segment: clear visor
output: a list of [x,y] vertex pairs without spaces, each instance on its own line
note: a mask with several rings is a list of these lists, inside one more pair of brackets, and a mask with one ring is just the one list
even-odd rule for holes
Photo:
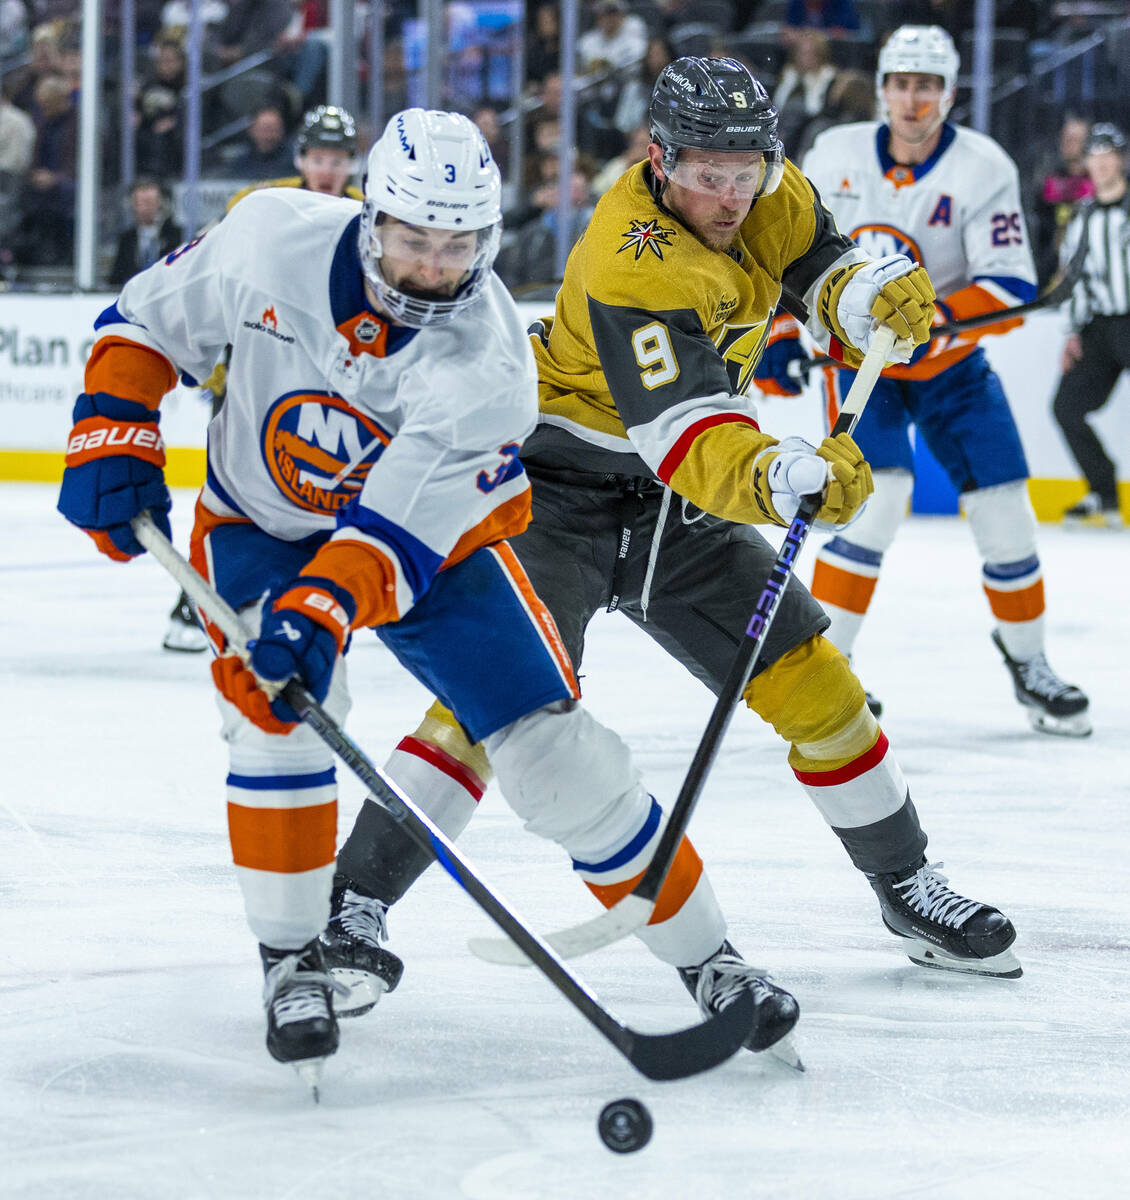
[[748,152],[740,154],[725,154],[706,161],[685,161],[681,155],[667,175],[670,181],[687,190],[720,198],[727,197],[750,201],[775,190],[780,181],[783,168],[781,155]]
[[476,230],[446,230],[412,225],[390,217],[378,221],[376,211],[367,202],[363,215],[361,245],[362,266],[386,313],[405,324],[419,327],[446,322],[473,302],[485,287],[501,240],[501,222]]
[[424,228],[397,222],[389,222],[378,227],[380,269],[386,280],[405,293],[431,299],[441,299],[453,296],[479,263],[484,241],[479,231],[455,231]]

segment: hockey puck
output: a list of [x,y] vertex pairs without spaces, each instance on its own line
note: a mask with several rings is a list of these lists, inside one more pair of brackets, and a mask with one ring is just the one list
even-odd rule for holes
[[638,1100],[631,1098],[623,1098],[609,1103],[601,1110],[598,1120],[598,1131],[603,1142],[613,1152],[623,1154],[639,1150],[649,1142],[653,1131],[653,1120],[647,1108]]

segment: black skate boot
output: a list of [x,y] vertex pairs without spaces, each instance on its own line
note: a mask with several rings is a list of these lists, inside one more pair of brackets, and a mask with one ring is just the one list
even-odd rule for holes
[[338,1027],[332,1009],[331,992],[336,987],[325,969],[320,943],[315,939],[299,950],[281,950],[259,944],[265,979],[263,996],[267,1017],[267,1048],[276,1061],[292,1064],[316,1096],[323,1061],[337,1050],[339,1038]]
[[335,1014],[340,1017],[358,1017],[372,1009],[384,993],[396,989],[403,972],[403,962],[398,956],[380,946],[378,941],[387,940],[386,906],[382,901],[360,894],[349,880],[335,881],[331,901],[331,918],[320,939],[326,965],[338,987],[334,1002]]
[[186,593],[182,591],[171,611],[169,623],[162,645],[164,649],[179,652],[196,653],[204,651],[208,646],[208,639],[198,620],[194,609]]
[[877,719],[881,716],[883,707],[882,703],[879,699],[869,692],[865,692],[865,701],[868,708],[872,715]]
[[714,955],[695,967],[678,968],[679,976],[696,1001],[704,1017],[717,1014],[744,989],[752,992],[755,1002],[755,1023],[744,1045],[752,1051],[759,1052],[772,1048],[776,1056],[795,1068],[804,1070],[788,1036],[799,1018],[799,1006],[791,994],[769,982],[767,972],[746,964],[727,939]]
[[1012,923],[997,909],[959,895],[946,886],[947,878],[939,872],[944,863],[930,864],[923,859],[921,863],[890,874],[866,875],[879,899],[885,925],[895,935],[909,940],[908,957],[918,965],[966,973],[1017,979],[1023,973],[1020,964],[1009,948],[1017,937]]
[[1012,679],[1017,700],[1025,707],[1031,726],[1038,731],[1065,736],[1082,737],[1093,732],[1088,711],[1089,701],[1083,690],[1060,679],[1050,667],[1043,652],[1025,660],[1013,659],[1009,654],[998,631],[994,630],[991,637],[1002,656]]

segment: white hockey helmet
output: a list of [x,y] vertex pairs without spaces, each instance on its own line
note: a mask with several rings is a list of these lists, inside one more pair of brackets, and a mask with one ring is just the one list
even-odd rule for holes
[[[501,240],[501,177],[483,135],[468,117],[455,113],[411,108],[394,115],[368,155],[359,243],[363,271],[384,310],[397,321],[416,328],[447,323],[476,300],[487,283]],[[388,282],[381,271],[381,224],[388,217],[425,229],[478,232],[474,261],[454,295],[407,295]]]
[[888,38],[879,52],[876,76],[876,91],[880,112],[886,120],[888,114],[883,94],[883,86],[887,75],[894,73],[916,73],[940,76],[943,81],[943,94],[939,106],[941,118],[945,119],[953,105],[960,60],[952,39],[947,31],[938,26],[904,25],[895,30]]

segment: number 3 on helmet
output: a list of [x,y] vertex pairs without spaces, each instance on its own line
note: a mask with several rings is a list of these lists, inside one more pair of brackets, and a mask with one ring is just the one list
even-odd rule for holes
[[[397,321],[416,328],[447,323],[475,302],[488,282],[501,239],[501,177],[481,131],[462,114],[412,108],[394,115],[368,155],[359,243],[362,268],[382,307]],[[389,216],[422,229],[477,232],[473,261],[453,295],[410,295],[393,286],[381,272],[381,226]]]

